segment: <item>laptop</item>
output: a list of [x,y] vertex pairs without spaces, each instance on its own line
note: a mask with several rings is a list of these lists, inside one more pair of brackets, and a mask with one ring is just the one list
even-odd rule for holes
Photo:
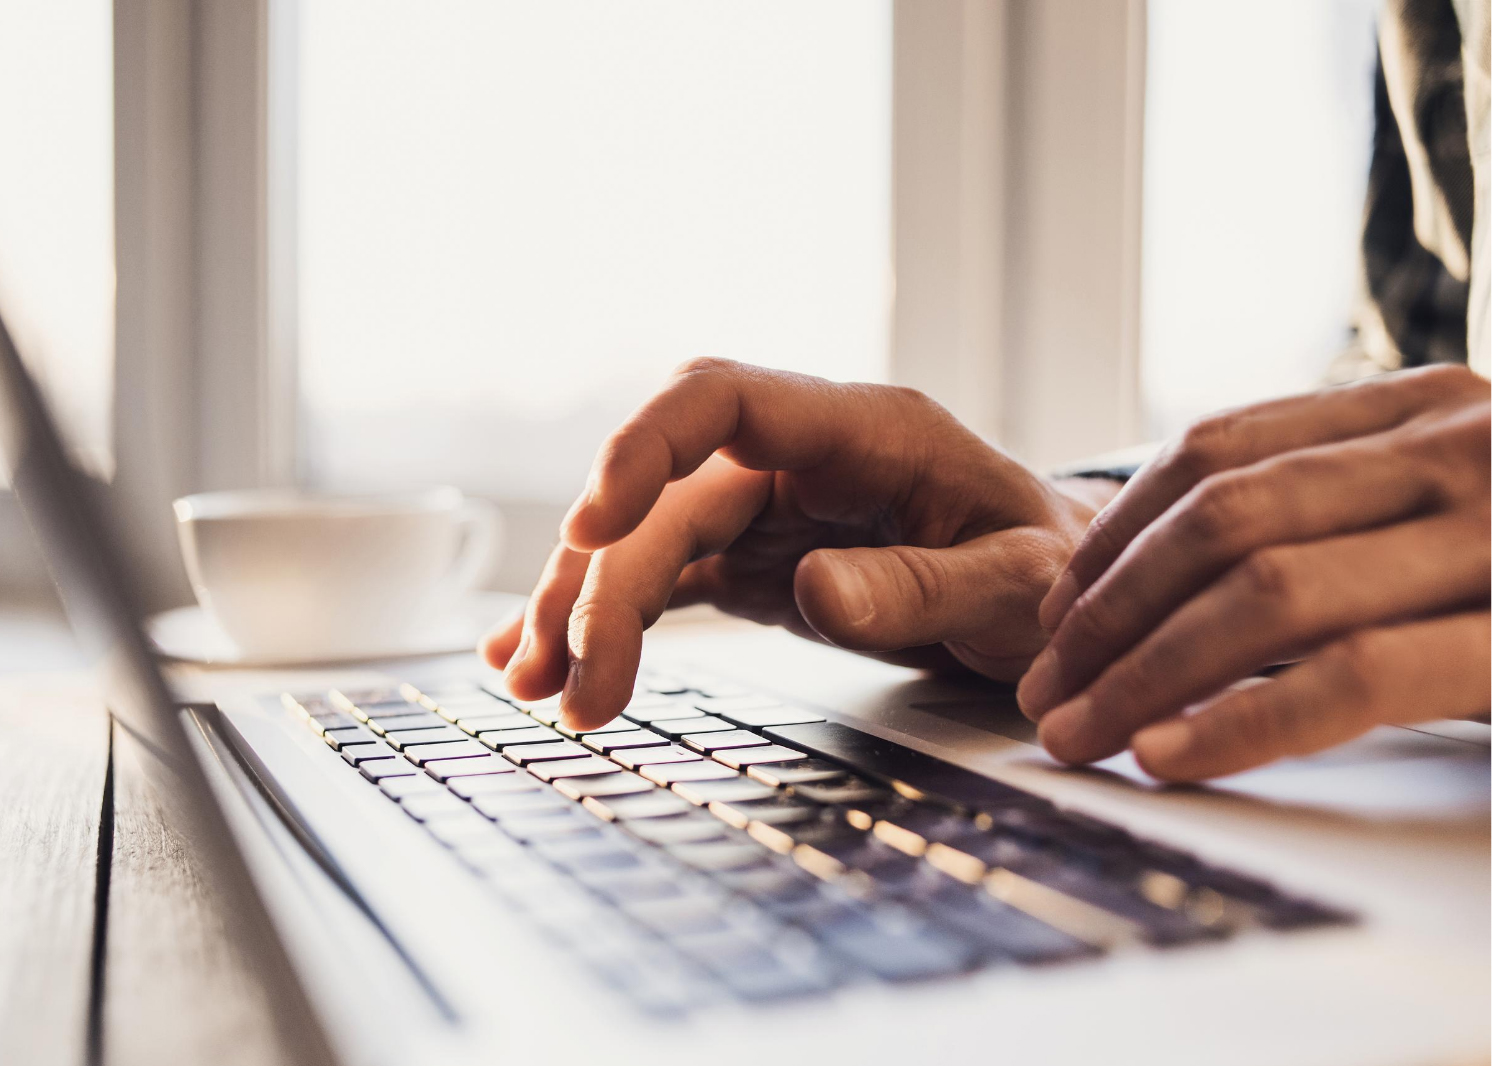
[[266,990],[281,1042],[299,1063],[633,1063],[979,1061],[1198,1063],[1484,1062],[1488,1048],[1488,744],[1478,728],[1384,729],[1325,756],[1256,772],[1210,788],[1160,789],[1123,756],[1088,771],[1062,771],[1042,754],[1004,686],[929,678],[741,623],[662,626],[651,636],[635,695],[621,719],[582,735],[560,725],[555,701],[518,701],[472,656],[452,656],[269,679],[222,678],[215,699],[183,703],[150,654],[118,549],[0,322],[0,452],[83,645],[98,652],[120,738],[138,749],[229,917],[226,932]]

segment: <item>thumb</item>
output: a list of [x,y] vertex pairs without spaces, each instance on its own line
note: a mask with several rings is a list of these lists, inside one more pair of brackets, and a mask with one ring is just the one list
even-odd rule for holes
[[1047,639],[1037,623],[1037,608],[1065,558],[1045,530],[1026,528],[990,534],[952,547],[937,549],[898,545],[881,548],[823,549],[806,554],[796,567],[794,594],[803,619],[826,641],[855,651],[888,651],[952,641],[969,642],[991,655],[1033,655]]

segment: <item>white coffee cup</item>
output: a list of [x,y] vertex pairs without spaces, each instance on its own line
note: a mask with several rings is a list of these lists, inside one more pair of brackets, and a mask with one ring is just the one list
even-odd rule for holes
[[283,490],[239,490],[189,495],[173,502],[180,545],[190,583],[201,606],[245,656],[265,660],[304,661],[386,654],[472,589],[494,556],[501,530],[500,515],[489,503],[466,499],[456,488],[442,487],[414,493],[355,496],[341,496]]

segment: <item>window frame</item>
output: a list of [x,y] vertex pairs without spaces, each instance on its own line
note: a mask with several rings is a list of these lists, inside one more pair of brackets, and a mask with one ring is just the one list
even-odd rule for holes
[[[895,284],[890,379],[940,396],[975,430],[1041,468],[1136,442],[1138,429],[1139,226],[1145,31],[1143,0],[893,0],[892,215]],[[104,493],[155,606],[188,600],[168,502],[183,493],[213,488],[295,485],[300,475],[296,378],[296,97],[298,0],[114,0],[117,303],[114,413],[115,475]],[[531,506],[510,513],[509,543],[533,553],[549,542],[557,513]],[[0,560],[0,588],[36,588],[37,568],[21,552]],[[0,492],[0,532],[21,528],[13,499]]]

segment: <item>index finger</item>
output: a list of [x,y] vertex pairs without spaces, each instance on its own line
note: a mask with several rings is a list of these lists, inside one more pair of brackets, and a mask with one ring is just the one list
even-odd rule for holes
[[561,529],[562,542],[577,551],[595,551],[624,537],[642,522],[668,484],[693,472],[716,450],[743,468],[762,470],[797,470],[815,467],[847,448],[861,449],[882,446],[889,437],[904,441],[912,438],[906,427],[910,391],[859,384],[847,384],[724,360],[704,359],[685,363],[662,390],[640,408],[605,442],[595,463],[586,490],[567,515]]

